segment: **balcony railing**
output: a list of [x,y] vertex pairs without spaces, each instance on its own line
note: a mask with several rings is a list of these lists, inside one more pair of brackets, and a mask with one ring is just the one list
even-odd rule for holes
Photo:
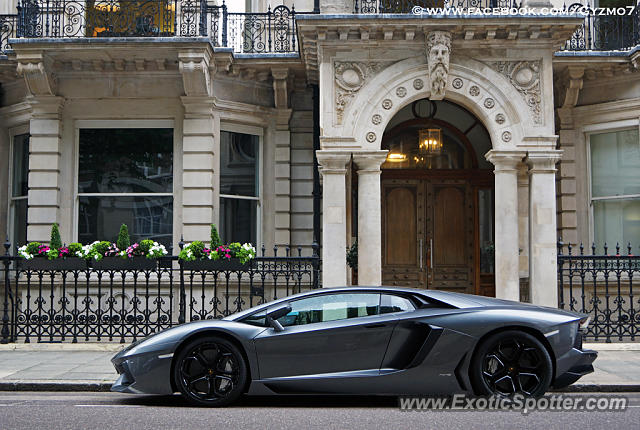
[[[262,13],[230,13],[225,5],[210,5],[207,0],[20,0],[17,15],[0,15],[0,55],[11,51],[10,38],[97,38],[120,37],[202,37],[210,39],[214,46],[230,48],[236,53],[264,54],[295,53],[299,50],[296,28],[296,18],[300,13],[281,5]],[[583,4],[574,4],[566,8],[567,13],[582,13],[585,17],[582,25],[565,45],[563,51],[626,51],[640,44],[640,4],[629,15],[601,16],[593,12],[586,14]],[[412,14],[415,8],[421,8],[422,17],[436,12],[432,8],[444,8],[453,9],[518,7],[517,0],[356,0],[354,12],[360,14]]]

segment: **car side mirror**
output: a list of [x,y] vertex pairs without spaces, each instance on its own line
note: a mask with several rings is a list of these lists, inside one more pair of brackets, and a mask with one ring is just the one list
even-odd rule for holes
[[292,310],[291,306],[287,303],[276,306],[267,311],[266,318],[266,322],[277,332],[283,331],[284,329],[278,319],[290,313]]

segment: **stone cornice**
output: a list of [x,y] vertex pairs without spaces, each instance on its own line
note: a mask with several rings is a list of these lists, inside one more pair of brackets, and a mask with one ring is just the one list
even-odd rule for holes
[[384,162],[387,158],[388,150],[381,150],[379,151],[360,151],[352,153],[354,162],[358,167],[358,174],[374,173],[378,173],[381,171],[380,167]]
[[212,86],[209,66],[216,64],[211,62],[212,53],[207,49],[201,50],[186,50],[178,53],[179,69],[182,74],[185,94],[190,97],[204,97],[212,95]]

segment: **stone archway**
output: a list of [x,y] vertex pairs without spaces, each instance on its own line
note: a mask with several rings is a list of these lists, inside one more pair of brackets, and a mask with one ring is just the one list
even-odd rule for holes
[[[534,302],[556,306],[555,253],[555,165],[561,153],[555,150],[552,103],[544,102],[542,61],[481,62],[467,57],[454,57],[450,63],[444,98],[461,105],[478,117],[490,134],[493,149],[485,156],[495,166],[496,244],[495,249],[496,293],[498,297],[519,300],[519,283],[518,172],[526,158],[532,191],[529,197],[529,239],[531,297]],[[343,175],[344,169],[352,154],[361,182],[359,193],[369,204],[368,211],[358,211],[359,263],[359,278],[366,284],[380,283],[380,167],[386,152],[380,150],[383,133],[390,119],[405,106],[416,100],[429,97],[431,93],[428,69],[423,57],[413,57],[389,65],[376,72],[364,71],[343,82],[349,85],[358,80],[356,87],[333,111],[324,105],[322,148],[317,154],[324,173]],[[337,195],[342,200],[342,191],[337,194],[332,190],[325,195],[324,209],[330,217],[322,223],[331,230],[332,224],[345,222],[344,211],[337,208]],[[336,66],[335,73],[344,73],[348,68]],[[368,70],[373,70],[372,66],[353,65]],[[328,274],[330,282],[341,283],[332,279],[334,273]],[[344,239],[338,241],[338,246],[344,248]],[[335,115],[339,106],[339,122]],[[343,279],[341,271],[336,279]]]

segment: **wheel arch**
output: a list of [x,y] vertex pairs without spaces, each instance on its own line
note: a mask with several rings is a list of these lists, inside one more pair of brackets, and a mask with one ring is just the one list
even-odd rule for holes
[[247,365],[247,371],[248,371],[246,387],[243,388],[245,393],[252,381],[252,371],[251,367],[252,361],[250,361],[245,347],[237,337],[226,331],[213,328],[207,328],[193,333],[181,340],[174,351],[174,354],[171,363],[170,376],[171,387],[175,393],[177,390],[177,386],[174,375],[176,361],[175,359],[186,345],[196,339],[211,336],[216,336],[224,339],[234,344],[240,351]]
[[511,325],[503,326],[492,330],[486,333],[481,337],[479,338],[474,347],[469,363],[467,374],[473,391],[477,394],[477,387],[474,386],[471,373],[473,364],[476,360],[477,352],[481,344],[489,337],[501,332],[516,330],[517,331],[521,331],[531,335],[541,342],[549,354],[552,362],[552,374],[551,385],[553,385],[553,381],[555,381],[556,375],[556,357],[552,347],[547,338],[538,329],[523,325],[513,324]]

